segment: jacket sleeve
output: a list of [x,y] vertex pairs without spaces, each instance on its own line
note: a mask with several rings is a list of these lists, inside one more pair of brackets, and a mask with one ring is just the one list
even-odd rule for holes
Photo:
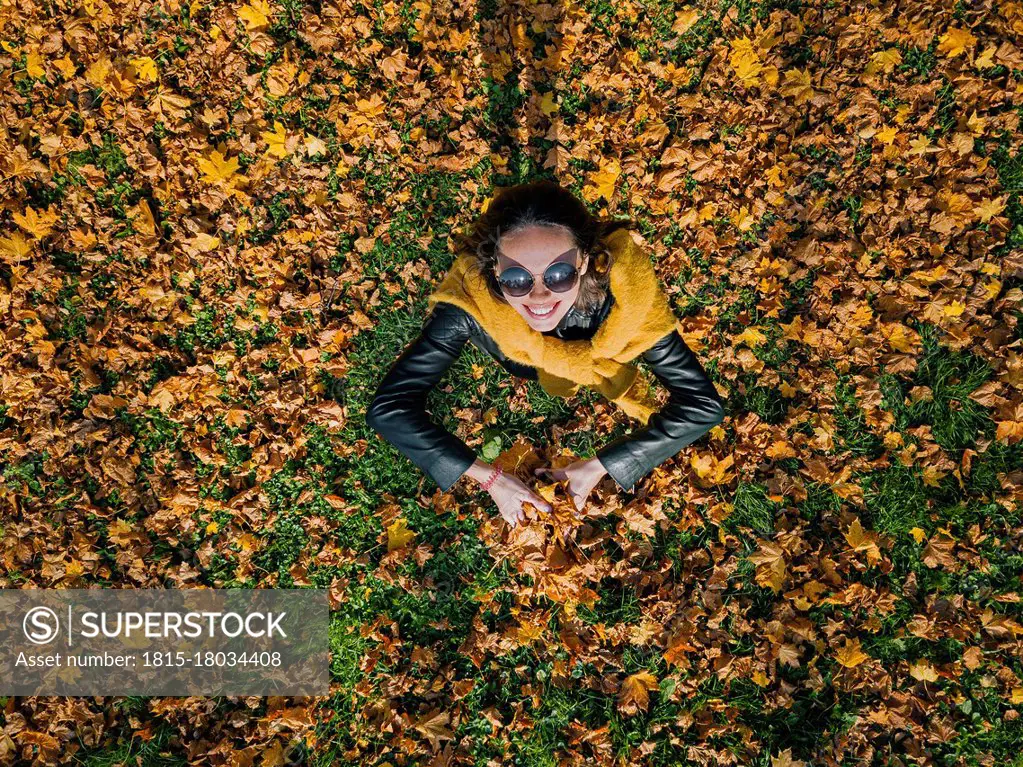
[[670,399],[661,410],[651,416],[646,426],[606,445],[597,452],[597,457],[620,488],[632,491],[636,482],[654,468],[700,437],[724,419],[724,403],[699,361],[675,329],[643,354],[643,358],[657,378],[670,391]]
[[399,357],[382,380],[366,413],[366,423],[433,479],[446,493],[476,459],[476,454],[460,439],[431,420],[426,411],[426,396],[460,354],[471,333],[468,313],[450,304],[438,303],[429,316],[420,335]]

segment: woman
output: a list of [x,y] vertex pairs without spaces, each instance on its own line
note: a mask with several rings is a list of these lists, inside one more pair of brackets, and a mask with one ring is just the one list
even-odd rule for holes
[[[510,373],[539,382],[549,393],[571,397],[581,384],[595,388],[643,423],[644,427],[603,447],[594,456],[549,473],[565,482],[577,508],[581,510],[593,487],[608,473],[621,489],[632,490],[635,482],[724,419],[723,403],[703,368],[677,332],[675,319],[647,255],[636,245],[626,227],[632,222],[596,219],[574,195],[553,182],[541,181],[503,189],[475,224],[443,282],[427,301],[433,307],[420,336],[396,361],[380,385],[367,414],[367,423],[424,471],[446,492],[463,475],[471,478],[490,494],[504,519],[513,526],[524,520],[523,503],[548,511],[552,507],[516,477],[480,460],[463,441],[431,421],[425,410],[426,396],[469,341],[497,359]],[[645,381],[632,361],[641,356],[672,396],[659,412],[645,394]]]

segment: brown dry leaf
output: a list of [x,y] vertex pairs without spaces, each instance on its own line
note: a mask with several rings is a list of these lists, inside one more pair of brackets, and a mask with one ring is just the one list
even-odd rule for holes
[[508,448],[498,455],[492,464],[501,468],[506,472],[515,474],[521,478],[529,479],[532,471],[543,463],[542,457],[533,445],[524,438],[520,437]]
[[761,541],[759,549],[749,556],[749,560],[757,565],[756,569],[755,578],[757,584],[771,589],[776,593],[780,592],[785,580],[787,572],[787,565],[784,551],[779,544],[768,541]]
[[851,523],[844,536],[850,547],[857,552],[865,553],[868,564],[873,565],[881,560],[881,552],[877,544],[878,540],[878,534],[864,529],[859,519],[855,518]]
[[648,672],[644,671],[629,675],[623,681],[619,691],[617,704],[620,711],[627,716],[631,716],[647,709],[649,705],[649,692],[658,689],[658,679]]
[[931,568],[942,567],[954,573],[960,568],[962,563],[954,554],[955,540],[947,535],[940,532],[930,538],[922,553],[921,558],[924,564]]
[[805,767],[805,761],[792,758],[792,749],[788,748],[781,752],[776,756],[771,757],[771,767]]
[[448,727],[451,720],[448,713],[439,709],[433,709],[415,722],[413,726],[419,732],[429,741],[434,751],[438,750],[441,741],[454,739],[454,734]]
[[983,661],[983,652],[980,647],[973,646],[966,649],[963,653],[963,657],[962,659],[965,666],[972,671],[980,667],[980,666]]
[[784,643],[778,649],[778,663],[796,668],[800,667],[801,663],[800,661],[801,653],[798,647],[792,644]]
[[94,394],[89,403],[82,413],[87,417],[108,420],[116,417],[116,410],[127,407],[129,401],[121,396],[101,394]]

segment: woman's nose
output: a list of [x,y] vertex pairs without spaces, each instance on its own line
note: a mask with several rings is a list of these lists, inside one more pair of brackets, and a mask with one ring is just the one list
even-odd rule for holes
[[529,296],[536,299],[543,298],[551,294],[550,290],[542,280],[538,280],[534,282],[533,288]]

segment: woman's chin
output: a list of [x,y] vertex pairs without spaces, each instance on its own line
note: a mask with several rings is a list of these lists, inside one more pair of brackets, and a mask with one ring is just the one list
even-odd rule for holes
[[557,325],[564,313],[560,311],[562,303],[558,302],[547,316],[537,316],[532,314],[527,308],[523,306],[520,312],[528,324],[534,329],[544,331],[552,329]]

